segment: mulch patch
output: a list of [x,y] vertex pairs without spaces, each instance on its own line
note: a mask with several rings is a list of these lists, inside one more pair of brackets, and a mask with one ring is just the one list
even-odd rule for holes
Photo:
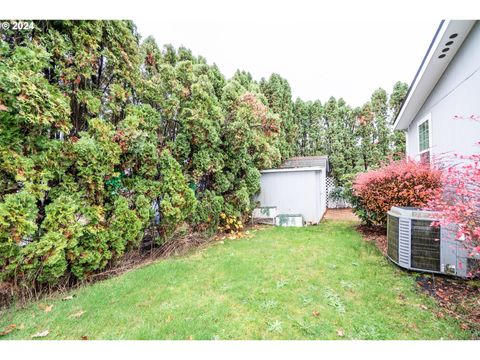
[[[471,330],[476,338],[480,338],[480,281],[476,280],[466,280],[442,275],[424,274],[416,275],[417,289],[433,297],[444,312],[437,313],[437,317],[442,318],[445,312],[460,321],[462,329],[467,330]],[[374,226],[358,225],[357,229],[363,237],[365,241],[375,244],[382,254],[386,256],[387,246],[386,229],[380,226]]]
[[357,226],[357,230],[363,237],[366,241],[375,244],[384,256],[387,254],[387,248],[386,229],[380,226],[368,226],[363,224]]
[[477,332],[477,336],[480,336],[480,289],[479,282],[474,280],[467,280],[455,278],[451,278],[441,275],[420,274],[416,276],[417,288],[423,292],[433,297],[442,308],[450,315],[462,322],[461,327],[465,330],[469,329]]

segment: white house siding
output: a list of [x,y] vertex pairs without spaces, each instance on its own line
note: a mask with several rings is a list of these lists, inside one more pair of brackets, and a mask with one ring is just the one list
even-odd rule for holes
[[480,140],[480,122],[469,120],[455,120],[455,116],[468,117],[472,115],[480,116],[480,22],[477,21],[466,39],[415,118],[411,123],[408,129],[407,154],[411,157],[418,158],[418,125],[426,116],[430,115],[431,149],[431,154],[436,157],[449,157],[456,153],[468,155],[480,152],[480,147],[474,144]]
[[271,206],[277,207],[277,214],[302,214],[306,222],[317,223],[321,220],[326,209],[326,202],[325,191],[326,187],[325,176],[325,171],[321,170],[306,170],[278,169],[280,170],[262,172],[261,179],[261,191],[256,200],[260,202],[260,206],[264,207]]

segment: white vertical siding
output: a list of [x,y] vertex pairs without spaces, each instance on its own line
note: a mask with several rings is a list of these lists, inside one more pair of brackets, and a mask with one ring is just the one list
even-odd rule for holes
[[320,213],[319,215],[321,220],[326,211],[327,205],[327,194],[326,187],[327,189],[326,176],[326,171],[321,171],[320,173],[319,171],[320,181]]

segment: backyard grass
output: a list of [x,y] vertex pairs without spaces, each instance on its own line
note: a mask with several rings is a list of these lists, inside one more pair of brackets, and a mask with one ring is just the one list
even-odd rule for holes
[[457,321],[447,316],[439,319],[436,315],[440,310],[432,300],[416,291],[414,276],[398,269],[383,258],[374,246],[363,241],[351,222],[328,221],[318,226],[299,228],[269,228],[255,232],[253,237],[219,242],[185,256],[165,260],[71,292],[73,299],[62,302],[64,295],[38,302],[20,310],[12,309],[1,313],[0,332],[12,324],[17,325],[14,330],[0,339],[30,339],[32,335],[49,330],[44,339],[312,339],[468,339],[471,334],[461,330]]

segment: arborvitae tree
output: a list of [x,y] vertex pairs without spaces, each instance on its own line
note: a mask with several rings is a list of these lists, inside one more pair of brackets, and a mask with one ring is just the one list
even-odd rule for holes
[[256,82],[253,79],[252,75],[248,72],[243,70],[237,70],[231,80],[236,81],[245,89],[251,89],[252,85]]
[[[397,82],[394,86],[389,100],[390,116],[390,124],[392,124],[398,114],[399,111],[408,91],[408,84],[401,82]],[[398,130],[393,132],[393,146],[394,148],[393,153],[395,158],[403,156],[406,152],[406,147],[405,132],[401,130]]]
[[50,64],[44,71],[49,82],[56,85],[63,93],[67,94],[70,100],[72,129],[74,133],[85,130],[88,125],[88,119],[98,116],[105,118],[115,124],[124,118],[126,106],[132,101],[139,74],[139,58],[138,46],[139,38],[134,23],[127,21],[41,21],[32,35],[34,41],[47,48],[51,55]]
[[223,93],[223,89],[226,84],[226,80],[224,76],[216,64],[211,65],[213,66],[208,67],[208,69],[207,74],[212,85],[214,89],[215,94],[218,99],[221,99]]
[[324,104],[323,111],[323,124],[325,131],[325,146],[326,154],[330,156],[332,153],[332,142],[334,138],[335,134],[336,113],[337,109],[337,102],[334,97],[330,97],[328,101]]
[[340,184],[345,175],[355,171],[358,154],[357,153],[355,133],[355,117],[352,108],[347,105],[342,98],[337,101],[331,97],[325,106],[324,116],[325,122],[328,126],[326,133],[329,144],[327,152],[330,162],[332,175]]
[[377,156],[374,142],[374,138],[376,137],[375,131],[374,120],[371,103],[369,102],[361,107],[358,113],[359,116],[358,121],[358,128],[357,133],[359,141],[359,150],[361,162],[363,170],[368,170],[370,166],[376,163]]
[[[223,211],[230,216],[239,216],[243,213],[253,208],[252,197],[259,189],[260,174],[258,169],[270,168],[280,164],[280,154],[276,145],[279,131],[279,118],[269,110],[265,99],[261,93],[255,93],[255,86],[246,82],[242,82],[251,88],[247,90],[235,77],[225,85],[222,100],[222,106],[225,112],[225,123],[222,129],[221,151],[223,167],[222,171],[215,174],[213,181],[215,185],[210,189],[223,197]],[[220,213],[212,212],[209,217],[211,222],[218,223]]]
[[323,122],[322,118],[323,114],[323,108],[321,103],[318,99],[313,102],[308,102],[308,111],[310,119],[310,125],[308,133],[309,143],[308,150],[306,154],[311,156],[316,155],[325,155],[325,130],[323,126]]
[[[331,166],[332,174],[338,180],[343,175],[346,163],[346,150],[343,146],[348,135],[344,115],[344,109],[340,110],[336,99],[332,97],[322,106],[319,102],[312,103],[308,102],[308,117],[313,120],[308,121],[309,127],[307,130],[309,142],[308,149],[304,155],[328,155]],[[345,104],[342,99],[340,102],[343,107]]]
[[297,127],[297,144],[296,155],[304,156],[307,155],[309,146],[310,124],[310,115],[308,109],[308,104],[299,98],[297,98],[294,104],[293,109],[293,114],[295,123]]
[[283,158],[287,158],[295,154],[295,146],[297,138],[297,127],[294,122],[293,113],[293,107],[291,89],[288,81],[277,74],[272,74],[268,80],[262,79],[260,83],[260,88],[262,92],[266,97],[271,110],[280,117],[280,129],[279,148]]
[[382,159],[387,158],[391,152],[390,144],[391,136],[391,127],[388,123],[388,100],[386,91],[380,87],[379,89],[375,90],[371,97],[370,104],[371,102],[371,109],[373,113],[373,119],[376,135],[373,140],[376,146],[377,158],[375,162],[378,163]]
[[161,152],[159,159],[160,176],[160,185],[159,192],[161,196],[160,207],[161,217],[161,226],[160,228],[162,236],[161,241],[169,240],[168,239],[180,224],[184,223],[193,212],[197,203],[192,189],[188,187],[188,184],[181,170],[181,166],[178,163],[171,155],[169,151],[166,149]]
[[391,119],[395,119],[400,109],[403,102],[408,91],[408,84],[398,81],[400,82],[395,83],[393,87],[392,93],[390,94],[389,103],[390,113]]
[[404,133],[400,131],[393,132],[392,125],[394,117],[397,114],[407,90],[407,86],[405,83],[397,82],[394,87],[393,92],[388,99],[385,90],[379,88],[373,93],[370,102],[366,103],[361,109],[359,113],[359,129],[358,134],[360,143],[361,155],[364,170],[377,166],[389,157],[393,156],[397,158],[401,156],[405,153],[405,140]]
[[321,103],[317,99],[315,102],[309,101],[305,102],[298,97],[293,106],[293,114],[294,120],[297,130],[297,148],[295,154],[303,156],[324,155],[327,153],[325,147],[325,129],[322,118],[323,110]]

